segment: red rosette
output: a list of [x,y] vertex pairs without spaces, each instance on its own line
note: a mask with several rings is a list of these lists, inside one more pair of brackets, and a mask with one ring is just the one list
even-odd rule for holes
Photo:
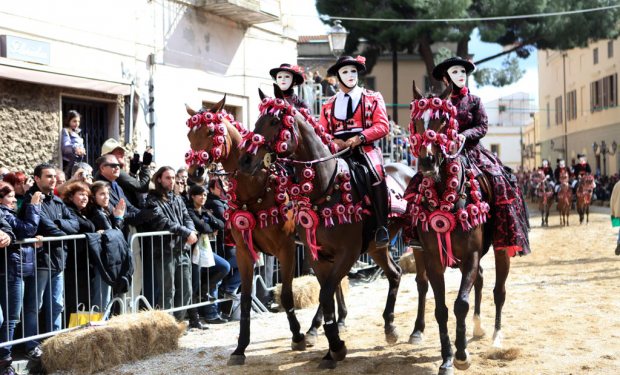
[[427,109],[429,105],[429,103],[428,99],[423,99],[425,98],[418,100],[418,107],[420,111],[423,111]]
[[222,135],[226,134],[226,126],[223,124],[217,124],[214,129],[217,134]]
[[289,130],[284,129],[280,132],[279,137],[279,139],[283,141],[288,141],[292,138],[291,133]]
[[347,182],[343,182],[340,187],[342,192],[350,192],[352,190],[352,186],[350,181],[345,181]]
[[446,202],[450,203],[454,203],[456,201],[457,195],[455,191],[446,191],[443,196],[443,198]]
[[437,138],[437,133],[433,130],[429,129],[425,131],[424,136],[425,139],[432,142],[436,140]]
[[422,180],[421,185],[422,186],[425,188],[430,188],[428,187],[434,186],[434,181],[432,178],[428,177],[424,177]]
[[234,227],[235,228],[240,231],[251,230],[255,229],[256,222],[252,214],[246,211],[238,210],[233,212],[230,218]]
[[192,150],[190,150],[185,153],[185,161],[187,165],[189,165],[193,164],[194,155],[194,151]]
[[194,114],[190,119],[193,126],[196,126],[200,124],[202,116],[199,114]]
[[223,135],[220,135],[213,137],[213,144],[216,146],[222,145],[225,141],[225,137]]
[[453,175],[455,175],[459,173],[461,169],[460,164],[457,162],[451,162],[448,166],[448,172]]
[[458,177],[454,176],[452,177],[450,177],[447,182],[447,187],[452,190],[455,190],[459,185],[459,181]]
[[344,181],[350,181],[351,177],[351,175],[349,171],[344,171],[341,175],[341,180]]
[[451,213],[443,211],[433,211],[428,218],[429,226],[437,233],[441,233],[441,234],[450,232],[454,230],[456,222],[454,217]]
[[363,56],[359,55],[354,59],[358,62],[362,64],[365,64],[366,60],[367,59]]
[[299,196],[301,192],[301,189],[299,185],[295,184],[290,187],[290,191],[291,195],[295,196]]
[[275,146],[275,150],[278,154],[282,154],[288,151],[288,145],[287,143],[282,141],[278,141]]
[[444,111],[448,113],[449,115],[452,111],[453,106],[454,107],[451,101],[449,100],[444,100],[443,103],[443,107]]
[[352,194],[348,193],[342,195],[342,201],[347,204],[349,204],[353,202],[353,199]]
[[201,151],[199,155],[200,162],[203,164],[207,164],[209,159],[209,153],[206,151]]
[[301,184],[301,190],[304,194],[308,194],[312,192],[313,190],[313,183],[308,181]]
[[443,107],[441,98],[435,97],[433,98],[432,98],[430,103],[432,108],[435,109],[440,109]]
[[281,109],[285,107],[285,102],[284,100],[280,98],[276,98],[273,103],[274,107]]
[[278,203],[281,203],[285,201],[287,196],[284,192],[281,192],[276,194],[275,198]]
[[318,125],[315,129],[316,134],[320,136],[324,136],[322,135],[325,134],[325,129],[322,125]]
[[439,208],[440,210],[445,212],[449,212],[454,208],[454,204],[453,203],[445,202],[443,203],[441,203]]
[[208,112],[204,112],[203,114],[203,118],[204,120],[207,124],[213,122],[213,121],[215,118],[213,114],[214,113]]
[[259,228],[261,228],[262,229],[267,227],[268,226],[268,222],[269,214],[267,210],[262,210],[257,213],[257,216],[259,220]]
[[294,118],[291,116],[287,115],[283,117],[282,123],[283,125],[288,128],[292,128],[294,124]]
[[218,147],[219,148],[213,148],[210,153],[213,157],[214,160],[218,160],[222,155],[222,149]]
[[314,169],[311,167],[304,167],[304,169],[302,171],[302,175],[304,179],[309,180],[313,179],[314,178],[316,173]]

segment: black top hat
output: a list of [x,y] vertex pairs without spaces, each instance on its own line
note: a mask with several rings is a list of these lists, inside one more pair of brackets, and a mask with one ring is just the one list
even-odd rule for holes
[[302,70],[298,65],[293,66],[287,63],[283,63],[278,67],[270,70],[270,75],[275,79],[278,72],[283,71],[290,72],[293,76],[293,85],[300,85],[304,82],[304,78],[302,74]]
[[556,161],[557,165],[558,164],[562,161],[564,161],[564,159],[562,158],[558,158]]
[[337,76],[338,70],[342,67],[348,65],[353,65],[357,67],[358,73],[362,73],[366,71],[365,63],[366,59],[362,56],[358,56],[354,58],[350,56],[341,56],[334,65],[331,66],[327,71],[328,75]]
[[581,157],[585,158],[587,156],[584,154],[579,153],[578,155],[577,153],[577,158],[583,158]]
[[449,68],[456,65],[460,65],[466,68],[466,72],[468,75],[475,70],[475,65],[471,62],[460,57],[456,56],[457,57],[451,57],[436,65],[432,72],[432,75],[436,80],[441,81]]

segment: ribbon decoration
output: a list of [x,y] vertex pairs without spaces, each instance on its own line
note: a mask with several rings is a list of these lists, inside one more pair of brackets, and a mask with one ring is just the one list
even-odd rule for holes
[[[452,251],[451,236],[451,232],[455,229],[456,223],[453,213],[438,210],[431,213],[428,219],[431,228],[436,232],[438,247],[440,254],[441,264],[445,267],[452,267],[457,263]],[[446,255],[444,258],[444,251]]]
[[232,213],[230,218],[233,227],[241,232],[243,238],[255,263],[259,258],[254,248],[252,233],[256,225],[256,222],[252,213],[242,210],[237,210]]
[[310,248],[311,253],[313,260],[318,260],[318,251],[322,248],[317,244],[316,231],[319,224],[319,218],[317,214],[307,206],[303,206],[298,209],[297,215],[297,222],[300,226],[304,228],[306,232],[306,241]]

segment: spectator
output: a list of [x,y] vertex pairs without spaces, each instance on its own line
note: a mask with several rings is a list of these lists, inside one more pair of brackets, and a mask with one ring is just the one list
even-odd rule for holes
[[33,183],[31,179],[29,179],[23,171],[7,173],[4,177],[4,181],[12,185],[15,191],[15,195],[17,202],[17,207],[15,211],[19,213],[26,192],[29,190]]
[[59,190],[58,189],[63,185],[66,183],[66,174],[61,169],[57,168],[56,169],[56,186],[54,190],[54,195],[59,196],[60,196]]
[[[69,249],[67,256],[67,266],[65,270],[65,305],[68,313],[76,312],[80,303],[90,308],[89,294],[90,276],[93,272],[89,264],[87,252],[88,250],[85,238],[73,241],[69,241],[68,245]],[[78,233],[82,234],[95,232],[95,226],[86,216],[86,214],[91,195],[89,185],[80,181],[67,182],[62,193],[62,198],[68,209],[72,211],[79,224],[79,229]],[[72,178],[76,177],[75,173]]]
[[[24,333],[25,337],[37,335],[38,316],[41,306],[45,307],[44,319],[47,331],[56,331],[61,329],[61,313],[63,309],[65,255],[67,247],[64,241],[52,241],[45,244],[43,248],[37,250],[37,265],[36,276],[32,282],[25,280],[24,312]],[[18,216],[23,220],[27,219],[27,208],[36,193],[41,192],[44,196],[41,206],[40,222],[36,234],[45,237],[57,237],[75,234],[79,231],[79,224],[77,219],[59,198],[53,194],[56,184],[56,171],[53,165],[47,164],[41,164],[35,167],[34,174],[35,184],[26,194],[22,208]],[[39,360],[42,353],[38,341],[32,340],[25,344],[28,359]]]
[[1,167],[0,168],[0,180],[3,180],[4,176],[11,172],[10,171],[8,168],[7,168],[3,166]]
[[101,155],[113,154],[116,157],[121,169],[120,174],[116,182],[122,188],[127,199],[134,207],[144,207],[144,195],[148,192],[151,172],[149,167],[152,161],[153,151],[150,147],[143,153],[142,163],[138,154],[136,152],[130,162],[129,173],[125,172],[125,159],[126,149],[116,140],[110,137],[102,146]]
[[[112,229],[117,229],[121,230],[123,225],[123,219],[126,207],[125,201],[122,197],[113,209],[110,204],[110,183],[103,181],[96,181],[91,187],[91,191],[92,209],[90,213],[90,219],[99,233]],[[94,267],[91,288],[92,305],[96,305],[103,311],[106,309],[111,297],[111,286],[105,282],[101,272],[98,267]]]
[[80,125],[81,116],[76,110],[71,110],[67,113],[61,136],[61,150],[63,162],[63,167],[62,169],[68,177],[71,177],[71,173],[74,163],[85,160],[86,156],[86,152],[83,139],[80,135],[81,130]]
[[189,207],[191,206],[188,192],[189,188],[188,183],[188,172],[186,167],[182,167],[177,170],[176,175],[174,191],[178,195],[182,198],[185,204]]
[[[611,196],[610,203],[611,213],[612,225],[616,227],[620,226],[620,181],[615,183]],[[615,251],[615,255],[620,255],[620,230],[619,232],[617,241],[617,245]]]
[[[157,213],[154,218],[149,224],[149,229],[153,231],[171,231],[173,235],[165,235],[161,241],[156,240],[152,242],[152,247],[155,251],[154,258],[154,279],[157,287],[162,288],[156,297],[157,304],[165,309],[187,305],[191,304],[192,292],[189,250],[191,245],[197,243],[197,238],[194,225],[181,198],[174,194],[175,172],[173,168],[165,166],[159,169],[153,176],[153,182],[156,189],[150,191],[147,198],[147,207],[157,209]],[[180,320],[184,319],[185,311],[175,312],[176,319]]]
[[[6,315],[5,323],[0,323],[0,342],[12,341],[15,328],[20,319],[23,299],[23,279],[33,279],[35,274],[35,248],[31,245],[20,245],[3,249],[0,253],[0,278],[2,286],[0,290],[0,308]],[[0,217],[4,225],[4,219],[11,227],[6,229],[2,224],[1,232],[6,240],[6,233],[13,233],[17,239],[31,238],[35,236],[39,222],[41,195],[40,191],[34,194],[30,203],[25,206],[25,220],[19,219],[16,214],[16,203],[15,192],[12,186],[5,182],[0,182]],[[11,374],[12,369],[11,365],[12,359],[11,346],[0,348],[0,374]],[[1,247],[6,246],[6,242],[0,242]]]
[[336,79],[334,76],[329,76],[321,82],[323,96],[326,97],[330,97],[336,95],[337,91],[338,91],[338,87]]
[[[207,198],[207,193],[204,187],[197,185],[193,185],[189,191],[190,203],[188,206],[188,213],[192,220],[199,235],[205,236],[224,230],[225,225],[223,221],[213,216],[209,211],[204,208]],[[207,293],[210,298],[217,299],[218,295],[218,288],[222,280],[230,271],[230,264],[222,257],[214,252],[215,265],[206,269],[202,268],[198,265],[192,263],[192,283],[194,303],[200,302],[202,286],[202,281],[206,280],[208,284]],[[216,302],[205,307],[205,319],[207,323],[215,324],[228,322],[221,317],[218,304]],[[197,314],[190,309],[190,328],[192,325],[192,319],[198,319]],[[194,323],[197,328],[201,328],[201,326]],[[196,314],[193,318],[191,314]]]

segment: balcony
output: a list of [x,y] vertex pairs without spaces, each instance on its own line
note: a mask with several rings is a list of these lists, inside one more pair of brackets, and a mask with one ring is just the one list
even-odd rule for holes
[[279,2],[274,0],[195,0],[195,5],[200,8],[210,13],[233,20],[233,21],[248,25],[277,21],[279,18]]

